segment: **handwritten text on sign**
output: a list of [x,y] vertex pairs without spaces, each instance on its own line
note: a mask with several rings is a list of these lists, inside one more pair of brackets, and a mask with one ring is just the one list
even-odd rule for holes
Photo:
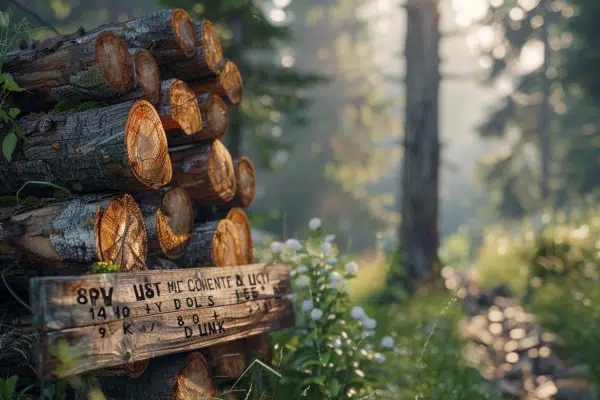
[[[44,376],[69,376],[87,371],[207,346],[289,326],[293,323],[292,309],[285,295],[290,294],[289,269],[286,265],[254,264],[236,267],[149,271],[138,273],[102,274],[79,277],[52,277],[32,279],[30,288],[36,326],[41,332],[40,336],[39,369]],[[66,341],[69,346],[69,354],[73,361],[66,365],[54,357],[52,350]]]

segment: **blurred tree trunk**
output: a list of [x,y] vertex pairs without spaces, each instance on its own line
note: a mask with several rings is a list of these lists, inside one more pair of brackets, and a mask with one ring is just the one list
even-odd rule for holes
[[548,10],[550,2],[543,0],[542,6],[544,21],[540,29],[540,35],[544,46],[544,50],[543,54],[544,58],[541,75],[541,86],[542,96],[540,106],[538,125],[540,159],[541,163],[541,196],[542,200],[547,200],[549,195],[550,166],[551,158],[551,149],[549,129],[550,129],[550,107],[549,100],[551,89],[551,83],[548,74],[549,59],[551,50],[549,41]]
[[439,168],[440,157],[438,105],[440,79],[439,64],[439,41],[440,43],[438,0],[408,0],[406,5],[407,15],[407,30],[405,46],[406,70],[406,108],[404,142],[404,151],[401,192],[402,218],[398,236],[402,247],[403,265],[408,276],[409,289],[413,289],[413,284],[424,280],[439,262],[437,254],[439,241],[438,232]]

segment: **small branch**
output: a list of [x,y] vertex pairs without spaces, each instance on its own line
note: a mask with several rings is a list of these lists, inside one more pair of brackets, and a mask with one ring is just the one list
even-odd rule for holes
[[36,13],[35,12],[30,10],[26,7],[21,4],[16,0],[8,0],[14,5],[21,10],[30,15],[35,19],[43,26],[48,28],[54,32],[57,36],[61,34],[58,30],[48,23]]

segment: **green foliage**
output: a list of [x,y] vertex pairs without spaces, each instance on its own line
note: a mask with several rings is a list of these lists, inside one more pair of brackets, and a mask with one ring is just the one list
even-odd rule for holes
[[113,273],[116,273],[120,271],[120,267],[118,265],[107,262],[95,262],[90,266],[90,270],[89,273],[92,274]]
[[17,400],[26,399],[25,394],[31,390],[31,386],[25,388],[20,391],[17,391],[17,384],[20,377],[14,375],[5,379],[0,378],[0,400]]
[[20,109],[10,106],[7,101],[8,96],[12,93],[25,91],[15,81],[11,74],[2,71],[2,67],[7,54],[14,46],[16,42],[25,36],[30,39],[33,35],[33,31],[25,19],[18,24],[14,25],[11,24],[7,14],[0,13],[0,115],[0,125],[6,133],[2,140],[2,152],[5,158],[10,162],[13,154],[17,146],[17,139],[27,140],[16,120],[21,111]]

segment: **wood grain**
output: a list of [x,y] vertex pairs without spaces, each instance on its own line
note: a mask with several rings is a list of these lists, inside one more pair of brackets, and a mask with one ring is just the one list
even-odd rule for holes
[[[47,378],[61,378],[89,371],[200,348],[287,327],[293,326],[293,311],[287,296],[290,292],[289,267],[281,264],[253,264],[235,267],[191,269],[91,275],[79,277],[51,277],[35,278],[30,281],[30,295],[34,312],[34,323],[39,330],[37,367],[39,375]],[[55,349],[68,344],[69,362],[64,363],[55,356]]]

